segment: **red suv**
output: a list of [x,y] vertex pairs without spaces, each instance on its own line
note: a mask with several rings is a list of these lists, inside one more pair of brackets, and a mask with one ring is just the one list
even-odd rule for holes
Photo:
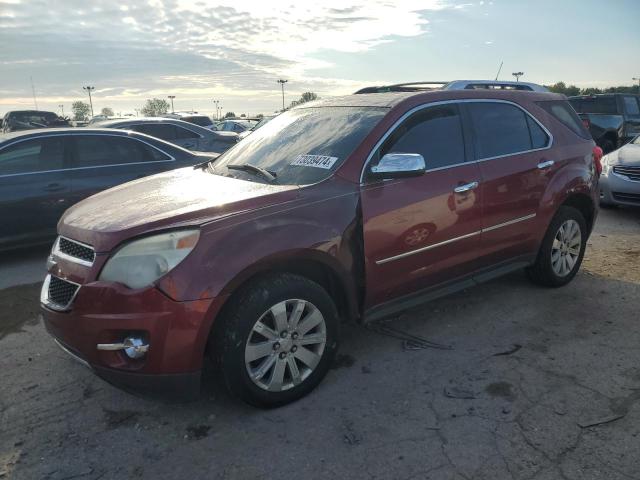
[[208,353],[215,361],[230,391],[255,406],[275,406],[298,399],[313,389],[327,372],[338,347],[340,323],[349,320],[365,322],[387,317],[431,299],[524,267],[536,283],[556,287],[567,284],[578,271],[597,212],[598,159],[593,141],[563,95],[513,89],[426,89],[398,86],[307,104],[283,113],[213,161],[133,181],[98,194],[68,209],[58,224],[59,237],[50,256],[41,299],[46,327],[59,345],[108,381],[130,387],[176,391],[185,394],[198,391],[204,357]]

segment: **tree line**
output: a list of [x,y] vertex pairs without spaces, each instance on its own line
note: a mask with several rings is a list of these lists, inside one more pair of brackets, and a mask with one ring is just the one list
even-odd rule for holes
[[621,93],[640,94],[640,86],[615,86],[604,88],[589,87],[587,88],[581,88],[574,85],[567,85],[561,81],[551,85],[545,85],[551,92],[563,94],[567,96],[587,95],[591,95],[609,93]]
[[[157,98],[148,99],[140,110],[140,114],[145,117],[155,117],[167,114],[170,108],[169,102],[164,99]],[[91,108],[88,103],[81,101],[74,101],[72,105],[73,120],[78,121],[85,121],[90,118]],[[313,92],[304,92],[299,99],[292,101],[290,105],[287,109],[292,108],[298,105],[315,100],[319,98],[317,94]],[[114,116],[114,110],[108,107],[101,109],[101,114],[107,116]],[[236,114],[230,110],[222,118],[236,118]],[[247,116],[242,113],[241,118]],[[258,117],[262,117],[261,113]]]

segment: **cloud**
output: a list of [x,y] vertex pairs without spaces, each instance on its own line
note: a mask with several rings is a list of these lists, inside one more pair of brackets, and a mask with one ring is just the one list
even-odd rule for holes
[[11,105],[13,100],[29,99],[28,78],[33,75],[39,95],[57,101],[82,95],[82,84],[95,84],[97,97],[101,91],[132,100],[156,94],[178,92],[195,100],[214,95],[246,97],[250,94],[278,95],[274,85],[278,77],[289,78],[291,87],[310,89],[324,95],[351,91],[355,83],[347,79],[320,77],[313,72],[331,65],[313,56],[328,51],[355,53],[366,51],[399,37],[414,37],[426,32],[429,12],[449,8],[442,0],[406,0],[399,2],[384,0],[329,0],[313,3],[309,2],[236,0],[145,0],[124,5],[110,0],[58,0],[53,9],[50,0],[0,0],[0,68],[3,74],[0,89],[0,104]]

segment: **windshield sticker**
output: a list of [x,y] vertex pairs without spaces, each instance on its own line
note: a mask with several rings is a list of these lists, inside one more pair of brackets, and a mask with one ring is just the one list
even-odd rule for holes
[[291,165],[312,167],[326,169],[330,169],[338,159],[337,157],[318,155],[301,154],[297,156],[295,160],[291,164]]

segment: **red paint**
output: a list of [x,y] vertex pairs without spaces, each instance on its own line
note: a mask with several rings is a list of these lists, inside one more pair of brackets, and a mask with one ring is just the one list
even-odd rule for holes
[[[83,285],[69,313],[56,313],[44,308],[45,323],[52,334],[94,366],[152,374],[200,371],[208,336],[220,310],[238,287],[259,273],[313,267],[333,272],[336,290],[345,292],[348,316],[359,317],[369,309],[415,291],[453,280],[491,265],[522,256],[534,256],[553,214],[566,199],[575,194],[597,206],[597,179],[593,167],[593,141],[581,139],[536,105],[536,101],[564,99],[559,95],[522,92],[464,90],[389,96],[389,112],[331,178],[318,184],[304,187],[268,185],[218,177],[201,170],[183,169],[132,182],[92,197],[69,209],[58,225],[60,234],[94,246],[99,253],[91,269],[59,259],[50,272]],[[554,136],[553,148],[431,172],[419,177],[398,179],[360,186],[360,176],[367,157],[384,133],[411,108],[436,101],[491,98],[517,102],[539,119]],[[110,253],[132,237],[183,226],[198,226],[201,230],[199,244],[185,260],[153,286],[138,290],[96,280]],[[132,361],[120,353],[96,351],[96,344],[119,341],[130,331],[143,331],[151,341],[147,359]],[[467,238],[387,263],[376,262],[467,234]],[[454,187],[477,180],[480,187],[466,194],[453,194]],[[353,103],[361,105],[383,98],[377,94],[353,96]],[[493,226],[533,214],[532,218],[504,228],[485,230]],[[538,170],[538,163],[553,160],[553,168]]]

